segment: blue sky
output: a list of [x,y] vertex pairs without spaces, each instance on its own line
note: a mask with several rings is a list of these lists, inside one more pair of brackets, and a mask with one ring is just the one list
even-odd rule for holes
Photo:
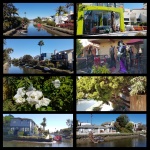
[[132,9],[139,8],[143,8],[143,3],[124,3],[124,8]]
[[[56,9],[60,6],[64,6],[67,4],[65,3],[13,3],[16,8],[19,9],[18,12],[20,17],[25,17],[24,11],[25,13],[26,11],[26,17],[29,19],[33,19],[39,17],[37,16],[42,17],[46,17],[51,16],[56,14]],[[73,8],[72,6],[69,10],[69,11],[72,10],[73,12]]]
[[[113,120],[116,121],[116,119],[119,115],[120,117],[120,114],[92,114],[92,124],[100,125],[105,122],[108,122]],[[132,121],[136,123],[141,122],[142,124],[146,124],[146,114],[127,114],[131,122]],[[91,123],[91,114],[77,114],[77,115],[76,119],[80,121],[81,122],[87,122]]]
[[[73,115],[71,114],[11,114],[15,117],[26,118],[32,119],[39,127],[40,125],[40,124],[43,120],[44,116],[46,119],[47,126],[45,127],[46,131],[48,128],[50,132],[51,132],[55,131],[55,127],[57,131],[58,130],[65,128],[69,128],[68,127],[66,124],[66,120],[69,119],[73,120]],[[3,116],[7,116],[10,114],[3,114]]]
[[54,53],[55,48],[57,51],[58,52],[64,50],[73,49],[74,47],[74,40],[72,39],[6,39],[6,45],[4,45],[4,48],[13,48],[14,52],[10,54],[10,56],[13,60],[13,58],[18,58],[22,57],[27,54],[32,56],[32,57],[36,56],[40,54],[40,48],[38,44],[39,41],[42,40],[44,41],[44,45],[41,48],[41,53]]

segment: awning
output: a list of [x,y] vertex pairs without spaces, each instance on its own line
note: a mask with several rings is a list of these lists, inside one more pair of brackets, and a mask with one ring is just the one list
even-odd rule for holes
[[126,43],[126,44],[130,45],[137,44],[143,44],[143,39],[131,39],[131,40]]

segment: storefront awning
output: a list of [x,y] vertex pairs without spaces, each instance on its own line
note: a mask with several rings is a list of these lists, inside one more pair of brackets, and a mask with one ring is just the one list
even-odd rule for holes
[[137,44],[143,44],[143,39],[131,39],[131,40],[126,43],[126,44],[130,45]]

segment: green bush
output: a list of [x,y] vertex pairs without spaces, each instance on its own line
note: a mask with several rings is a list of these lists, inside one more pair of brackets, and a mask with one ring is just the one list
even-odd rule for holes
[[110,73],[109,69],[105,66],[100,67],[102,66],[95,66],[95,64],[92,68],[93,71],[91,72],[94,74],[109,74]]
[[[73,80],[71,76],[66,76],[62,78],[63,77],[57,76],[30,76],[20,77],[8,76],[3,78],[6,79],[6,80],[9,86],[9,91],[10,93],[7,98],[3,100],[3,111],[72,111],[73,109]],[[36,109],[34,105],[32,106],[25,102],[21,104],[16,103],[14,99],[13,101],[13,97],[16,95],[18,88],[25,87],[25,89],[29,89],[28,88],[32,83],[33,85],[33,87],[43,93],[44,97],[50,99],[51,101],[48,106],[43,106],[37,109]],[[52,82],[53,81],[57,80],[55,79],[59,79],[61,83],[61,85],[59,88],[55,88]]]
[[57,24],[53,21],[47,21],[47,25],[54,26]]
[[19,131],[18,134],[18,136],[23,136],[24,135],[24,131]]
[[50,63],[46,66],[48,67],[52,67],[53,69],[55,65],[53,63]]

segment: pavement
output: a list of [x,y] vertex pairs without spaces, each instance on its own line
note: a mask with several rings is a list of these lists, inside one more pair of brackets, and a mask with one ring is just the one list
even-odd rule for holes
[[138,33],[141,33],[145,35],[146,37],[147,31],[148,30],[144,30],[142,31],[132,31],[118,32],[113,33],[103,34],[89,35],[83,35],[86,36],[134,36]]

